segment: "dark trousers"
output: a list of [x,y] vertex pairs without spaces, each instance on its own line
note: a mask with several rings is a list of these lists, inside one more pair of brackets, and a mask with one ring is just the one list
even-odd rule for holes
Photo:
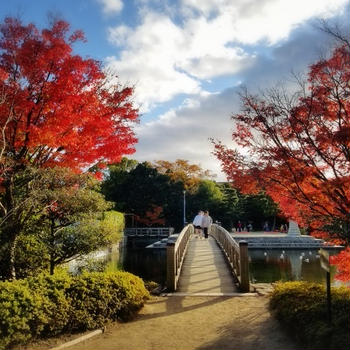
[[204,227],[203,230],[205,239],[206,238],[208,238],[208,227]]

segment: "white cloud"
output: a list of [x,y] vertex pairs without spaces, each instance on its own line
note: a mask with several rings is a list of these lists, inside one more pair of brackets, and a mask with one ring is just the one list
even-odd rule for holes
[[296,0],[292,1],[288,0],[237,0],[233,1],[229,0],[182,0],[183,12],[188,13],[192,9],[210,22],[211,18],[215,16],[225,22],[228,18],[227,27],[230,32],[233,40],[248,44],[254,44],[260,40],[265,39],[272,44],[282,39],[286,38],[294,27],[311,18],[316,16],[325,18],[331,17],[343,6],[347,3],[347,0]]
[[[136,147],[137,151],[134,157],[140,161],[164,159],[173,161],[179,158],[187,159],[192,163],[201,164],[202,168],[210,170],[218,174],[217,181],[224,181],[225,177],[221,171],[219,161],[210,153],[214,150],[208,138],[221,139],[225,145],[232,146],[231,136],[233,125],[230,116],[240,110],[240,103],[237,92],[240,87],[236,86],[214,94],[203,93],[199,96],[193,96],[185,100],[180,107],[171,109],[153,121],[140,124],[137,130],[139,141]],[[268,56],[258,55],[253,66],[246,70],[244,76],[244,83],[252,93],[259,93],[259,88],[268,88],[273,86],[284,78],[287,89],[292,88],[292,83],[290,73],[293,68],[297,72],[306,71],[308,66],[319,59],[319,48],[329,38],[323,33],[314,29],[308,25],[304,25],[294,32],[292,38],[277,47],[271,47]]]
[[182,106],[172,109],[165,113],[156,120],[139,125],[136,131],[139,138],[139,142],[136,146],[136,153],[134,158],[141,161],[148,160],[152,161],[162,159],[173,161],[177,159],[188,159],[191,163],[200,164],[203,169],[209,169],[214,173],[219,175],[216,180],[221,181],[226,180],[220,169],[220,165],[216,158],[211,154],[213,148],[209,140],[209,137],[219,138],[228,143],[231,138],[230,131],[232,126],[229,116],[232,111],[232,106],[238,99],[233,90],[218,94],[203,95],[196,98],[186,100]]
[[[109,28],[109,40],[120,48],[120,55],[116,57],[109,57],[107,61],[108,67],[115,70],[121,80],[136,84],[136,100],[142,105],[141,110],[145,113],[158,104],[170,100],[178,94],[196,94],[203,92],[202,81],[225,75],[232,75],[251,67],[255,61],[255,55],[244,52],[243,45],[255,45],[263,40],[271,45],[285,39],[295,27],[314,16],[321,16],[325,17],[333,15],[348,0],[250,0],[182,0],[176,16],[158,12],[150,5],[155,1],[141,1],[140,24],[135,28],[119,25]],[[181,23],[177,20],[179,16],[182,16]],[[106,3],[112,1],[102,0]]]
[[103,7],[102,9],[104,13],[108,15],[113,14],[119,13],[123,8],[123,4],[122,0],[97,0]]

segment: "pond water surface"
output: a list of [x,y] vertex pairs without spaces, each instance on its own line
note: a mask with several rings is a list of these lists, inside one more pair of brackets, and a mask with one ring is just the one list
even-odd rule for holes
[[[295,250],[289,249],[283,250],[275,249],[271,250],[259,249],[249,250],[249,261],[250,278],[251,282],[264,283],[269,283],[279,281],[285,281],[302,280],[314,282],[326,282],[326,274],[320,265],[320,260],[318,250]],[[123,247],[119,258],[119,265],[125,270],[135,274],[147,280],[152,280],[165,285],[166,277],[166,249],[151,249]],[[334,266],[331,267],[331,278],[333,284],[338,282],[333,280],[336,270]],[[336,252],[332,252],[329,254],[336,254]]]

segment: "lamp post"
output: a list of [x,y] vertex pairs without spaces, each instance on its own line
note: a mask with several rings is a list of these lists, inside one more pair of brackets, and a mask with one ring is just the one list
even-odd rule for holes
[[185,228],[186,222],[186,192],[187,191],[183,190],[183,222]]

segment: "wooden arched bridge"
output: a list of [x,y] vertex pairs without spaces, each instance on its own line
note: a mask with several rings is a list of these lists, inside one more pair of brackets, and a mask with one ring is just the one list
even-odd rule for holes
[[248,245],[245,241],[236,242],[228,232],[222,227],[215,224],[211,225],[210,233],[208,239],[203,239],[197,238],[194,234],[194,228],[191,223],[190,225],[185,226],[175,241],[171,241],[167,243],[167,289],[172,292],[187,295],[228,295],[239,292],[250,292],[249,274]]

